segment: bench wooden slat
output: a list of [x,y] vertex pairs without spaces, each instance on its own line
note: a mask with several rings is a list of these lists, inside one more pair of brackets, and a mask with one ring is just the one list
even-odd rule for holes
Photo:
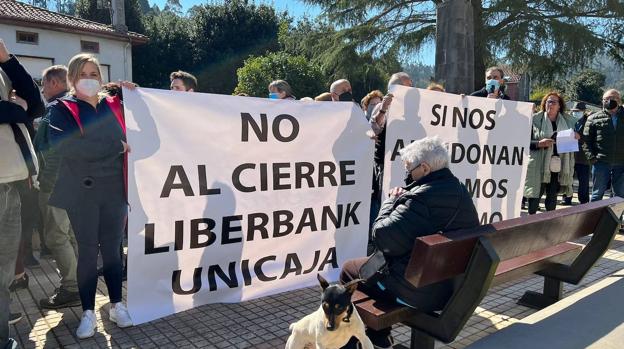
[[364,323],[370,328],[377,330],[383,329],[408,319],[415,314],[418,310],[381,300],[376,300],[369,298],[359,302],[355,306]]
[[508,260],[588,235],[592,234],[601,218],[612,209],[618,216],[624,209],[624,199],[616,197],[606,200],[581,205],[531,216],[527,216],[470,229],[451,232],[444,234],[435,234],[418,238],[415,242],[409,263],[406,269],[405,278],[415,287],[421,287],[456,276],[464,272],[470,258],[471,252],[478,236],[484,236],[488,238],[502,261]]
[[543,270],[554,263],[568,263],[575,259],[582,250],[583,245],[569,242],[554,246],[523,256],[500,262],[491,285],[493,287],[518,278],[524,276],[532,274],[538,271]]
[[[497,285],[515,279],[520,275],[528,275],[540,270],[552,263],[558,263],[570,261],[581,251],[583,245],[575,243],[563,243],[533,253],[528,255],[515,258],[500,263],[495,275],[493,285]],[[371,298],[366,294],[360,291],[356,291],[352,297],[352,301],[366,325],[377,330],[385,328],[408,319],[416,310],[401,305],[380,300],[375,300]]]
[[351,299],[352,303],[355,304],[365,300],[370,299],[370,297],[366,294],[358,290],[356,290],[352,296]]

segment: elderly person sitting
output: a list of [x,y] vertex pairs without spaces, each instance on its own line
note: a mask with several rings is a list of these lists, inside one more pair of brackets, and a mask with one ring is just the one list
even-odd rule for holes
[[[479,226],[479,222],[477,213],[471,197],[464,185],[453,175],[448,167],[449,157],[447,150],[438,137],[433,137],[415,141],[401,150],[401,157],[406,170],[405,187],[398,187],[391,190],[388,199],[384,202],[372,228],[376,251],[373,256],[344,262],[340,280],[344,283],[369,275],[360,272],[363,265],[370,259],[371,261],[366,267],[370,271],[371,264],[380,264],[372,268],[385,272],[367,280],[358,286],[360,290],[375,298],[387,300],[427,311],[442,309],[453,292],[453,279],[419,288],[415,288],[404,279],[405,270],[416,238],[436,233]],[[392,348],[391,327],[380,331],[367,330],[368,336],[378,348]],[[354,348],[353,339],[345,348]]]

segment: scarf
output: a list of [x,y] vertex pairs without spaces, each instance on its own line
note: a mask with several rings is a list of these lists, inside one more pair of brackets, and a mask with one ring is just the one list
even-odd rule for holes
[[[559,172],[558,179],[561,187],[572,186],[574,169],[574,153],[561,153],[558,155],[561,159],[561,171]],[[553,155],[553,147],[545,148],[545,155],[543,159],[543,170],[542,183],[550,183],[551,176],[550,167],[550,160]],[[544,111],[540,132],[540,137],[537,139],[549,138],[554,134],[551,122],[546,113]],[[564,116],[560,113],[557,116],[557,131],[563,131],[571,128],[567,123]],[[567,192],[569,188],[560,188],[563,193]]]

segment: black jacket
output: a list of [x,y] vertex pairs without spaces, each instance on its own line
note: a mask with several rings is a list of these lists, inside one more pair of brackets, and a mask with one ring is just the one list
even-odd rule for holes
[[[489,93],[488,92],[485,87],[480,90],[474,92],[470,94],[470,96],[485,97],[487,97]],[[505,100],[510,100],[510,97],[503,93],[498,97]]]
[[[478,226],[479,222],[475,206],[467,190],[451,172],[448,167],[434,172],[407,187],[407,192],[395,199],[389,199],[385,201],[375,222],[372,229],[375,243],[378,249],[382,251],[386,257],[395,258],[407,256],[411,253],[414,242],[417,237],[433,234],[439,231],[447,231]],[[447,226],[453,215],[455,219]]]
[[582,137],[579,141],[579,151],[575,153],[575,164],[585,165],[589,165],[589,163],[585,153],[583,150],[583,144],[585,143],[584,128],[588,119],[588,115],[584,114],[582,118],[581,118],[576,122],[574,130]]
[[8,101],[0,101],[0,123],[22,123],[26,124],[32,133],[32,121],[36,118],[42,116],[45,110],[45,106],[37,85],[25,69],[19,62],[15,56],[11,55],[11,57],[6,63],[0,63],[0,67],[4,71],[11,81],[12,87],[16,92],[16,94],[27,102],[28,110],[24,111],[19,105]]
[[58,102],[57,99],[64,97],[66,92],[61,93],[50,100],[52,101],[46,106],[46,114],[41,121],[34,140],[34,146],[39,162],[39,172],[38,179],[40,186],[40,191],[46,193],[51,193],[55,184],[61,159],[61,158],[56,149],[50,146],[49,133],[50,114],[49,109]]
[[445,168],[431,173],[425,177],[407,187],[407,192],[395,199],[389,199],[385,201],[375,222],[373,228],[374,241],[378,250],[382,251],[388,264],[390,273],[382,282],[389,291],[408,304],[426,310],[434,310],[442,308],[452,293],[455,280],[451,279],[416,289],[404,279],[405,270],[416,238],[433,234],[440,231],[448,231],[479,226],[479,221],[476,209],[470,195],[464,185],[453,175],[449,169]]
[[99,102],[96,109],[88,103],[71,96],[67,96],[61,99],[77,103],[84,134],[81,134],[79,126],[67,108],[61,103],[51,104],[49,111],[49,126],[48,133],[50,144],[61,158],[56,182],[49,201],[49,205],[61,208],[69,209],[82,205],[81,200],[88,200],[92,191],[85,186],[85,179],[97,183],[102,178],[115,177],[123,181],[123,146],[121,141],[126,141],[123,131],[116,118],[104,99]]
[[609,115],[606,111],[600,111],[589,116],[585,125],[583,133],[584,139],[583,149],[589,162],[602,161],[612,165],[624,165],[624,107],[620,106],[616,112],[617,118],[617,127],[614,129],[610,113]]

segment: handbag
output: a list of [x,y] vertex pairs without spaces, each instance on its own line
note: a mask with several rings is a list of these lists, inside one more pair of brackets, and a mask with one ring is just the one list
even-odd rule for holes
[[559,173],[561,170],[561,159],[559,156],[555,155],[554,155],[550,158],[549,167],[551,173]]
[[[360,268],[359,273],[361,278],[365,280],[364,282],[369,285],[375,285],[389,274],[390,270],[390,267],[382,251],[375,249],[374,253],[369,258]],[[461,183],[458,181],[460,192],[460,197],[458,200],[457,206],[453,215],[442,230],[439,233],[443,232],[454,222],[458,215],[460,207],[460,204],[465,194]]]

